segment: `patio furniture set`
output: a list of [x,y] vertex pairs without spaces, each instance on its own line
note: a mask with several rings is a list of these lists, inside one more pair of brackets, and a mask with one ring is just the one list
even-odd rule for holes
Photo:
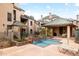
[[79,56],[79,48],[74,48],[68,45],[63,45],[58,47],[59,52],[72,56]]

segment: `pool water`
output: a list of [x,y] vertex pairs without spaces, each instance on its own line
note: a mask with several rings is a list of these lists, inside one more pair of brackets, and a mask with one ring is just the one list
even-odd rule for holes
[[61,43],[60,40],[52,39],[41,39],[37,41],[35,41],[32,43],[41,47],[45,47],[51,44],[60,44]]

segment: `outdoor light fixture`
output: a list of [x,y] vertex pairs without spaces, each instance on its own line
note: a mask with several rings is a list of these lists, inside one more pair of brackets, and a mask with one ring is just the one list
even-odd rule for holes
[[5,25],[6,24],[3,24],[3,28]]

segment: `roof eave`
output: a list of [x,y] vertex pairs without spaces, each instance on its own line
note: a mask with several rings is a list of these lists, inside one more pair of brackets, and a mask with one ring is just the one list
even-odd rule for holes
[[18,7],[14,5],[13,7],[16,9],[21,10],[19,11],[24,11],[25,12],[25,10],[23,10],[23,9]]
[[66,26],[71,26],[71,25],[75,26],[75,25],[71,23],[72,24],[66,24],[54,25],[42,25],[45,27],[55,27]]

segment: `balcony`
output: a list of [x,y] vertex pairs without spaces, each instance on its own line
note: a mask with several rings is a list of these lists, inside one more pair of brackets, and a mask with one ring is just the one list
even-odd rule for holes
[[21,23],[26,24],[28,20],[29,17],[26,15],[21,15]]

